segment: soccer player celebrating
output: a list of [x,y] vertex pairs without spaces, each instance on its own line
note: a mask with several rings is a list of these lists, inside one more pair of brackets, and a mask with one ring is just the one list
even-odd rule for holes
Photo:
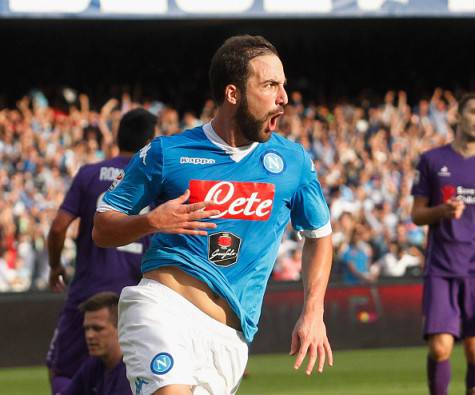
[[47,358],[53,395],[59,392],[66,386],[88,354],[82,330],[83,315],[78,308],[79,304],[99,291],[111,291],[119,293],[124,286],[137,284],[140,279],[140,263],[143,251],[148,245],[148,239],[130,239],[131,244],[118,248],[105,249],[97,247],[92,240],[93,217],[99,200],[113,181],[122,177],[124,169],[135,152],[152,140],[155,135],[156,117],[144,109],[139,108],[130,111],[124,115],[120,122],[117,137],[120,154],[111,159],[81,167],[64,199],[53,221],[48,237],[49,264],[51,268],[50,277],[50,288],[58,293],[64,290],[64,268],[61,263],[61,255],[67,230],[74,219],[80,218],[79,234],[76,241],[77,255],[75,266],[75,274],[68,291],[67,297],[51,342]]
[[454,141],[450,144],[428,151],[421,156],[412,190],[414,201],[412,212],[413,221],[419,225],[429,225],[429,231],[426,258],[423,301],[424,327],[424,335],[428,342],[429,352],[427,366],[430,394],[435,395],[447,394],[451,374],[449,360],[455,339],[463,337],[467,362],[466,384],[467,394],[475,394],[475,94],[469,94],[461,99],[458,109],[458,122]]
[[[283,232],[289,220],[306,237],[303,252],[304,305],[293,332],[290,353],[296,355],[295,368],[299,368],[308,354],[307,373],[311,375],[318,357],[317,370],[322,372],[326,358],[332,365],[332,354],[323,318],[323,303],[332,261],[331,229],[328,210],[311,160],[302,147],[273,133],[288,101],[284,85],[286,81],[282,63],[273,45],[260,36],[236,36],[225,41],[212,58],[209,75],[212,91],[218,107],[215,118],[209,123],[174,136],[156,138],[134,158],[123,179],[114,189],[106,194],[96,216],[93,233],[94,241],[104,247],[122,245],[144,235],[153,234],[151,244],[142,261],[143,278],[138,286],[124,288],[119,304],[119,337],[131,386],[140,379],[142,394],[179,395],[199,394],[228,395],[236,392],[247,361],[248,347],[256,332],[266,283],[271,273]],[[144,216],[139,214],[141,208],[153,202],[158,206]]]

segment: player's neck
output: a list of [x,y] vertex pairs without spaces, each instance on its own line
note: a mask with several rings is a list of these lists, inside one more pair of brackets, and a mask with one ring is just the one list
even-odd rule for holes
[[475,156],[475,141],[468,141],[468,140],[463,133],[459,130],[458,130],[452,143],[452,148],[458,153],[464,157],[470,157]]
[[211,122],[211,124],[216,134],[224,140],[229,146],[234,147],[238,147],[247,146],[253,142],[245,138],[240,131],[234,119],[234,117],[228,114],[224,114],[225,110],[219,109],[218,110],[215,117]]

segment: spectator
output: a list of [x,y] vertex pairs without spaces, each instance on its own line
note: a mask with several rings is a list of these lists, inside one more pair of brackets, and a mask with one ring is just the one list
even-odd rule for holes
[[348,247],[344,251],[341,257],[341,260],[343,268],[343,282],[348,285],[365,284],[375,283],[378,277],[378,272],[374,270],[370,270],[369,257],[368,253],[364,249],[358,242],[358,234],[356,230],[354,230],[351,237]]

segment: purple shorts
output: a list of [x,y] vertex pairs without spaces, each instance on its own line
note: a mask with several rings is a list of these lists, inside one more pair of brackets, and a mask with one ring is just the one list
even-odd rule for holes
[[54,376],[59,376],[72,378],[83,362],[88,356],[88,352],[83,327],[83,315],[77,306],[66,305],[60,314],[57,326],[50,344],[47,355],[46,364],[52,371]]
[[424,280],[423,304],[424,326],[424,339],[433,334],[446,333],[452,334],[455,338],[462,338],[475,336],[475,278],[446,278],[442,277],[428,276]]

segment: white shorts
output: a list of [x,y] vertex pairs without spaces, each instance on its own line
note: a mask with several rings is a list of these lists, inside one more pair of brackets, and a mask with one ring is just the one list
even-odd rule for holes
[[234,394],[237,390],[248,359],[248,346],[240,332],[217,321],[210,317],[176,292],[158,282],[148,279],[142,279],[138,285],[124,288],[120,296],[119,309],[119,339],[127,370],[127,376],[134,394],[139,395],[151,395],[160,388],[172,384],[191,385],[193,395],[225,395]]

